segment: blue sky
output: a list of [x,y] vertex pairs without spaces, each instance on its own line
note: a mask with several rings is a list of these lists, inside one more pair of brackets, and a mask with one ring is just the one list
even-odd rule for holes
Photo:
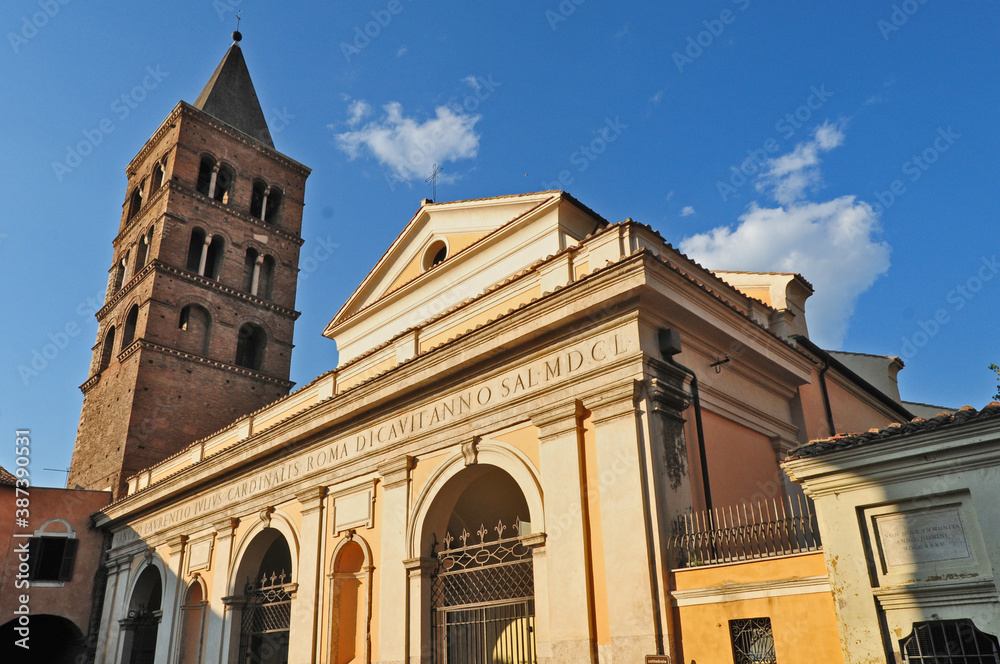
[[60,485],[65,476],[42,468],[66,468],[70,461],[99,309],[125,193],[125,167],[179,99],[193,101],[228,47],[237,9],[243,11],[243,50],[278,149],[314,169],[307,186],[292,379],[301,384],[336,364],[335,345],[320,332],[431,190],[423,180],[435,160],[445,167],[436,198],[443,201],[562,187],[613,222],[629,217],[648,224],[710,268],[801,271],[818,289],[808,308],[811,337],[827,348],[903,356],[908,366],[899,375],[904,399],[948,405],[985,405],[996,388],[986,365],[1000,359],[997,329],[1000,288],[997,211],[1000,90],[1000,5],[994,2],[948,3],[932,0],[807,3],[731,0],[691,3],[578,0],[490,3],[398,1],[267,3],[258,0],[149,3],[9,0],[0,7],[0,193],[0,271],[5,319],[0,378],[0,465],[12,467],[14,429],[31,429],[35,483]]

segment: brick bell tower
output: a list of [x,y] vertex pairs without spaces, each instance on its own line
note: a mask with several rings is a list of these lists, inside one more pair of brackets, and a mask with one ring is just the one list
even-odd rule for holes
[[294,322],[300,313],[294,310],[305,182],[311,170],[275,149],[239,44],[240,33],[234,33],[234,42],[193,105],[180,101],[127,167],[128,184],[119,231],[113,242],[113,256],[105,304],[97,314],[99,329],[88,380],[81,386],[84,400],[67,486],[113,491],[115,499],[123,496],[126,478],[288,392]]

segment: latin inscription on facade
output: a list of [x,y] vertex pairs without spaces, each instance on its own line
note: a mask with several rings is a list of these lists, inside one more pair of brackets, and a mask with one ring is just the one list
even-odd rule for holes
[[950,508],[923,512],[889,514],[875,518],[885,565],[891,567],[971,558],[971,554],[958,508]]
[[254,475],[201,495],[193,500],[115,533],[112,547],[117,547],[164,530],[174,525],[212,512],[300,478],[338,465],[383,446],[398,444],[415,434],[427,432],[449,425],[454,421],[578,376],[634,351],[638,341],[628,332],[620,330],[605,333],[551,355],[539,359],[420,408],[401,412],[398,416],[348,436],[332,441],[320,448],[260,471]]

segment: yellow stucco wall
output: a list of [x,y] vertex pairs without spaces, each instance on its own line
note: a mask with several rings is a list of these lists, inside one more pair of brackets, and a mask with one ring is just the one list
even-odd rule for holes
[[770,597],[725,601],[726,593],[735,591],[737,584],[756,584],[827,576],[822,552],[766,560],[674,571],[674,584],[677,591],[708,589],[716,590],[721,600],[708,603],[676,607],[684,664],[733,664],[729,620],[768,617],[771,622],[777,662],[793,664],[843,664],[832,595],[829,591],[780,595],[781,590],[770,590]]

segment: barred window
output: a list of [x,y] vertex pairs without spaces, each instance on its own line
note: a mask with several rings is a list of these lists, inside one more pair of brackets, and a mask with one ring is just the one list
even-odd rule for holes
[[911,633],[899,641],[904,664],[1000,664],[1000,648],[997,637],[980,631],[970,619],[930,621],[914,623]]
[[747,619],[733,620],[729,622],[734,660],[734,664],[776,664],[776,659],[773,636],[770,618],[763,617]]

